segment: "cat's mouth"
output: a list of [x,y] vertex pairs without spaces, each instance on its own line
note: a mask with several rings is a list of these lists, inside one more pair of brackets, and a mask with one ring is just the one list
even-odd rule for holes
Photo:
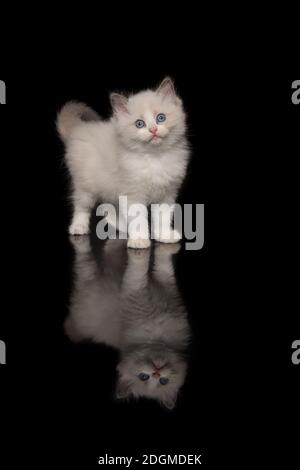
[[152,136],[151,136],[148,142],[155,143],[157,143],[161,141],[162,139],[162,137],[156,134]]

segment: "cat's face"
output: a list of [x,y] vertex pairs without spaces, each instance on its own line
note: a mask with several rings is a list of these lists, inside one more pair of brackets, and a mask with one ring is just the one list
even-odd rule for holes
[[123,143],[134,150],[142,147],[145,151],[167,145],[173,145],[180,140],[185,133],[185,115],[181,101],[177,96],[171,79],[166,78],[156,91],[149,90],[138,93],[127,98],[122,95],[114,94],[111,95],[111,101],[114,112],[115,120],[119,135]]
[[183,384],[185,379],[187,367],[186,361],[175,351],[162,347],[156,348],[144,346],[123,355],[118,366],[118,371],[117,398],[125,398],[131,395],[135,397],[143,397],[155,399],[171,410],[175,405],[179,389]]

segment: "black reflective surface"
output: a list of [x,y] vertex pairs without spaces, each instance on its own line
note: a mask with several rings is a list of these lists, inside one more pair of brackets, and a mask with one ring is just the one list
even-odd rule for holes
[[[215,321],[208,306],[211,293],[207,275],[207,251],[187,252],[182,244],[162,244],[153,242],[151,249],[139,250],[127,249],[125,240],[98,240],[92,227],[91,236],[75,237],[63,236],[61,246],[66,260],[57,275],[64,282],[61,297],[53,297],[56,315],[49,321],[55,328],[55,347],[48,356],[51,375],[60,385],[55,394],[55,399],[59,395],[62,409],[71,429],[71,435],[79,447],[78,454],[85,462],[105,448],[112,453],[171,452],[204,452],[207,459],[211,443],[212,434],[221,432],[216,427],[217,414],[220,408],[218,384],[223,372],[215,364],[214,344],[216,340]],[[143,372],[151,377],[144,382],[137,376]],[[158,382],[161,377],[170,381],[164,385]],[[80,423],[80,431],[77,436],[76,422]],[[46,380],[52,390],[52,379]],[[51,341],[48,331],[44,339]]]
[[118,376],[115,393],[117,398],[144,397],[157,400],[161,405],[171,409],[175,407],[179,391],[184,384],[188,367],[187,352],[191,336],[187,313],[177,287],[172,257],[180,248],[180,244],[156,244],[152,251],[148,249],[141,250],[127,249],[125,240],[109,240],[93,248],[89,236],[71,237],[75,251],[74,276],[75,280],[70,302],[70,310],[65,323],[65,334],[74,342],[90,341],[102,344],[115,349],[120,353],[117,366]]

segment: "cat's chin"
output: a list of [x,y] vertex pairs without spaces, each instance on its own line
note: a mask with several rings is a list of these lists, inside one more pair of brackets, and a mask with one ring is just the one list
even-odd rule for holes
[[155,146],[160,145],[163,140],[161,137],[157,137],[159,138],[151,139],[149,142],[150,145],[154,145]]

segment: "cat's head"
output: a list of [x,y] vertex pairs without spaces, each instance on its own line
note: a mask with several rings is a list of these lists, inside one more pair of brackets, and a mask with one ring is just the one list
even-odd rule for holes
[[179,390],[184,383],[187,369],[187,365],[186,361],[181,354],[162,345],[160,346],[140,346],[128,352],[123,353],[118,367],[117,398],[127,398],[131,396],[138,397],[143,397],[156,400],[169,409],[173,409],[175,405]]
[[156,90],[147,90],[127,97],[121,94],[111,93],[110,98],[113,110],[114,119],[118,132],[120,138],[127,147],[133,149],[153,150],[161,147],[172,146],[182,139],[185,133],[186,126],[185,121],[185,115],[181,100],[176,93],[173,82],[168,76],[162,82]]

